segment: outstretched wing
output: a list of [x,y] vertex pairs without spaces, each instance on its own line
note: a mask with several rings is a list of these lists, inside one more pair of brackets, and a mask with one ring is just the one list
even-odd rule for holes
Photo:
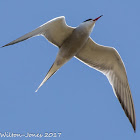
[[15,44],[16,43],[23,41],[35,36],[42,35],[47,39],[48,39],[48,41],[59,47],[61,46],[63,42],[72,32],[74,28],[67,25],[65,21],[65,17],[63,16],[59,17],[53,19],[42,25],[36,29],[15,40],[3,46],[1,47],[3,47]]
[[134,106],[132,97],[128,81],[125,68],[122,60],[120,56],[117,51],[113,48],[109,47],[106,47],[96,44],[90,37],[85,45],[75,57],[87,65],[101,72],[105,75],[106,75],[110,83],[111,84],[115,94],[119,101],[126,115],[130,121],[135,131],[136,127],[136,122]]

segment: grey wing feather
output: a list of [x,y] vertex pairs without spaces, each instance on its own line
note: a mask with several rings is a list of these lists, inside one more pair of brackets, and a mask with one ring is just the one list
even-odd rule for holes
[[39,28],[35,29],[35,30],[28,33],[24,35],[9,43],[3,46],[1,47],[3,47],[15,44],[28,39],[35,36],[40,35],[40,28]]
[[47,40],[48,38],[48,41],[57,46],[60,48],[65,39],[72,34],[72,33],[75,28],[73,27],[68,26],[65,21],[65,17],[59,17],[61,18],[57,18],[55,22],[52,23],[52,20],[49,22],[41,26],[44,28],[42,34]]
[[75,57],[87,65],[101,72],[105,75],[106,75],[110,83],[111,84],[115,94],[119,101],[125,113],[132,125],[134,129],[134,132],[136,129],[136,124],[135,111],[132,97],[128,81],[125,68],[122,60],[120,56],[117,51],[113,48],[109,47],[105,47],[95,43],[90,37],[85,45]]
[[21,37],[20,37],[17,39],[3,46],[1,47],[3,47],[15,44],[16,43],[23,41],[35,36],[42,35],[52,43],[57,46],[60,47],[63,42],[72,32],[74,28],[67,25],[65,21],[65,17],[61,16],[62,17],[58,17],[53,19],[42,25],[36,29],[26,34]]

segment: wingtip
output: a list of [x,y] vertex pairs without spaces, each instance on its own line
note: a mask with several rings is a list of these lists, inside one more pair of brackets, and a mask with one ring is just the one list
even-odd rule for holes
[[136,120],[135,109],[133,113],[134,113],[134,119],[131,123],[135,134],[136,132]]
[[136,129],[134,129],[134,133],[136,133]]
[[2,48],[6,46],[6,45],[2,46],[0,48]]
[[1,48],[11,45],[9,43],[7,44],[0,47]]
[[132,125],[134,130],[134,133],[136,133],[136,125]]

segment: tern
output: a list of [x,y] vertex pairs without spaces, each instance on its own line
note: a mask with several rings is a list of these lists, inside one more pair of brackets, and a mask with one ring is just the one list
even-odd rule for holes
[[136,122],[135,111],[132,97],[129,85],[125,68],[124,64],[119,54],[115,48],[101,45],[98,44],[91,39],[90,35],[95,25],[95,23],[102,15],[94,19],[90,19],[86,20],[83,22],[77,27],[72,27],[67,25],[64,16],[58,17],[53,19],[49,21],[32,31],[13,41],[1,47],[3,47],[8,46],[28,39],[32,37],[41,35],[45,37],[48,41],[59,48],[59,51],[56,57],[55,61],[42,82],[39,86],[36,91],[37,92],[40,87],[61,67],[73,57],[77,58],[79,60],[90,67],[95,69],[99,71],[105,75],[109,81],[112,87],[116,97],[117,97],[125,113],[133,127],[134,131],[136,130]]

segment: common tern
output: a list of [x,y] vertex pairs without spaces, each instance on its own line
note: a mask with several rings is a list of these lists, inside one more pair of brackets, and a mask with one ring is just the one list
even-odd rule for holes
[[101,45],[98,44],[91,39],[90,35],[96,22],[102,15],[95,19],[89,19],[83,22],[77,27],[72,27],[67,25],[65,21],[65,17],[63,16],[55,18],[42,25],[36,29],[13,41],[1,47],[9,46],[22,41],[23,41],[32,37],[41,35],[45,37],[48,41],[59,48],[59,51],[56,57],[56,59],[49,71],[42,82],[39,86],[36,91],[37,92],[40,87],[61,67],[73,57],[77,58],[79,60],[90,67],[95,69],[99,71],[105,75],[108,79],[112,87],[116,97],[117,97],[125,113],[133,127],[134,131],[136,130],[136,122],[135,111],[132,97],[129,85],[125,68],[124,64],[119,54],[115,48],[105,46]]

